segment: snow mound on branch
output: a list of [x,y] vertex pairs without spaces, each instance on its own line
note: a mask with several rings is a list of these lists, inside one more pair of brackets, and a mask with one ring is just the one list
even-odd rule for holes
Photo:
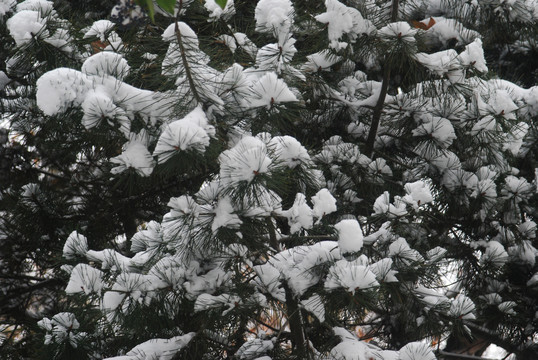
[[375,274],[378,281],[387,282],[398,282],[398,280],[395,276],[398,272],[391,269],[393,262],[391,258],[385,258],[370,265],[370,270]]
[[456,138],[455,132],[450,120],[434,116],[429,117],[424,117],[425,122],[417,128],[412,131],[413,136],[426,136],[430,137],[435,140],[436,144],[444,149],[449,147]]
[[340,327],[334,327],[333,331],[342,341],[330,350],[329,356],[331,359],[354,360],[382,359],[386,359],[381,356],[377,348],[365,342],[361,341],[347,330]]
[[316,20],[327,25],[328,29],[328,36],[331,48],[339,49],[347,47],[347,43],[338,41],[344,36],[342,35],[347,34],[352,42],[354,42],[359,34],[370,34],[375,32],[376,28],[369,20],[365,20],[357,9],[345,5],[336,0],[326,0],[325,4],[327,11],[319,15],[315,16]]
[[311,199],[313,206],[313,216],[319,219],[316,223],[320,222],[323,216],[327,215],[336,211],[337,209],[336,203],[336,199],[332,196],[328,189],[325,188],[318,191]]
[[213,0],[205,0],[204,6],[209,13],[209,17],[210,17],[209,21],[215,21],[219,19],[227,20],[234,15],[236,11],[234,5],[234,0],[227,0],[224,9]]
[[160,136],[153,154],[154,156],[158,156],[158,163],[164,163],[179,151],[195,151],[204,153],[210,142],[210,136],[214,136],[216,130],[213,126],[208,124],[207,116],[201,107],[197,107],[183,118],[165,125],[163,130]]
[[130,131],[130,121],[125,111],[114,103],[113,99],[108,95],[106,89],[100,87],[96,89],[88,91],[84,100],[81,106],[84,112],[82,123],[87,130],[91,129],[102,124],[105,119],[110,126],[114,127],[116,122],[118,123],[120,131],[122,131],[126,137],[128,136]]
[[104,76],[109,75],[113,76],[119,80],[123,80],[129,73],[130,68],[126,60],[121,55],[110,52],[103,51],[91,56],[85,60],[82,66],[81,71],[87,75],[91,75]]
[[279,41],[283,41],[287,37],[290,32],[293,20],[294,9],[290,0],[260,0],[255,9],[255,13],[256,25],[255,30],[262,33],[272,33]]
[[341,221],[334,226],[337,231],[338,235],[338,242],[340,250],[343,254],[349,253],[353,253],[358,251],[362,248],[363,244],[363,235],[362,230],[359,224],[356,220],[352,219],[346,219]]
[[452,300],[451,305],[449,311],[449,315],[459,319],[473,320],[477,317],[473,314],[475,310],[475,305],[471,299],[464,295],[460,294],[456,298]]
[[413,342],[406,345],[400,349],[399,354],[399,360],[436,360],[435,355],[431,349],[427,344],[419,342]]
[[17,0],[2,0],[0,3],[0,17],[2,17],[7,13],[12,11],[17,2],[15,1]]
[[181,336],[177,336],[169,339],[152,339],[138,345],[128,352],[126,355],[103,359],[106,360],[137,360],[144,359],[167,360],[171,360],[182,349],[187,346],[189,342],[193,339],[196,333],[192,332]]
[[38,11],[30,10],[21,10],[7,20],[6,25],[17,46],[22,46],[31,41],[36,36],[44,38],[48,38],[48,32],[46,28],[47,19],[43,19]]
[[41,16],[45,16],[54,14],[53,3],[52,1],[42,0],[26,0],[17,5],[17,11],[31,10],[39,12]]
[[397,22],[391,23],[385,26],[378,31],[378,35],[385,41],[392,41],[395,39],[397,39],[407,43],[416,43],[415,35],[418,30],[410,27],[409,22],[401,21]]
[[292,207],[287,210],[281,212],[283,216],[287,217],[290,228],[290,233],[294,234],[303,229],[307,230],[313,228],[313,212],[306,202],[306,198],[304,194],[300,193],[297,193]]
[[258,359],[258,356],[262,355],[274,348],[274,344],[272,340],[266,340],[255,338],[256,339],[251,339],[247,341],[239,348],[235,354],[235,356],[242,360],[249,360]]
[[258,80],[251,88],[252,97],[249,101],[249,106],[253,108],[260,107],[264,107],[269,110],[274,106],[272,105],[288,102],[297,102],[298,100],[294,93],[291,91],[283,80],[278,78],[275,72],[269,72]]
[[119,165],[111,169],[111,174],[118,174],[132,168],[139,175],[147,177],[152,173],[154,166],[154,160],[144,143],[138,139],[134,138],[124,145],[124,149],[120,155],[110,159],[110,163]]
[[301,301],[300,303],[303,308],[311,313],[322,323],[325,321],[325,308],[323,300],[317,293],[307,299]]
[[338,261],[333,265],[330,268],[324,285],[325,289],[329,291],[342,288],[353,295],[357,291],[366,290],[380,285],[379,284],[374,273],[366,266],[360,265],[358,261],[349,262],[349,261],[343,259]]
[[407,194],[403,199],[406,202],[411,205],[416,209],[420,206],[433,201],[433,197],[430,188],[426,182],[421,180],[411,183],[407,183],[403,186]]
[[218,158],[221,165],[220,174],[221,180],[224,185],[233,185],[244,181],[248,183],[252,182],[257,175],[269,173],[272,162],[268,155],[268,151],[264,142],[258,138],[247,136],[241,139],[234,147],[221,153]]
[[67,286],[65,290],[66,294],[70,294],[83,293],[87,295],[91,293],[100,293],[103,287],[103,272],[90,266],[82,263],[77,265],[73,269]]
[[97,37],[101,40],[99,41],[105,42],[106,38],[106,34],[111,31],[114,27],[114,23],[108,20],[98,20],[93,23],[90,28],[84,35],[84,38]]
[[63,257],[69,260],[74,259],[78,256],[83,256],[82,257],[86,256],[88,250],[88,246],[87,239],[84,235],[79,234],[74,230],[68,237],[64,245],[63,250]]
[[[198,49],[199,45],[198,37],[197,36],[190,26],[183,22],[177,22],[178,29],[184,45],[186,48],[193,49]],[[169,42],[176,42],[177,40],[176,27],[176,23],[171,23],[165,30],[162,35],[162,40]]]
[[312,162],[310,157],[305,147],[293,137],[289,136],[274,136],[267,146],[273,153],[276,162],[282,164],[291,169],[295,168],[300,165],[310,165]]
[[285,250],[271,257],[265,264],[259,265],[253,267],[258,277],[255,281],[257,285],[262,291],[270,293],[280,300],[284,295],[280,285],[281,280],[287,281],[290,288],[295,294],[300,296],[321,280],[321,274],[316,270],[322,265],[342,258],[336,242],[332,241],[322,241],[310,246],[298,246],[291,249]]

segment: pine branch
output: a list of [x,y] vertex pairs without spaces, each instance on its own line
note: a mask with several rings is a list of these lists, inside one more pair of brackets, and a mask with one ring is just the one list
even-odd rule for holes
[[[381,90],[376,104],[374,110],[372,117],[372,122],[370,130],[367,139],[365,153],[366,156],[371,157],[375,141],[384,104],[387,93],[390,80],[391,71],[391,67],[385,64],[383,75]],[[399,0],[392,0],[391,22],[395,22],[398,14]]]
[[[298,302],[285,280],[283,286],[285,293],[287,311],[287,315],[290,327],[292,340],[296,349],[296,355],[302,359],[308,358],[308,350]],[[279,246],[273,222],[271,217],[267,217],[266,222],[268,229],[271,243],[278,252],[279,250]]]
[[198,104],[202,104],[201,98],[196,88],[190,67],[189,63],[188,63],[184,45],[183,42],[181,32],[180,32],[178,20],[181,8],[176,18],[175,23],[175,32],[178,43],[180,50],[182,60],[185,70],[189,85],[194,97]]

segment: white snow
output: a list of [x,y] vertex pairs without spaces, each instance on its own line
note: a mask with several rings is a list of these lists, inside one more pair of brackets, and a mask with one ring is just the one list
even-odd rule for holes
[[324,288],[329,291],[342,288],[351,294],[355,294],[355,292],[369,289],[374,287],[379,286],[376,276],[369,268],[363,265],[359,265],[355,262],[349,262],[343,259],[338,261],[330,267],[327,277],[324,284]]
[[118,174],[130,169],[135,170],[139,175],[148,177],[152,173],[154,166],[154,160],[144,143],[136,139],[133,139],[124,145],[124,148],[121,154],[115,157],[110,159],[110,163],[118,165],[111,169],[111,174]]
[[346,219],[340,221],[334,226],[337,231],[338,235],[338,243],[340,250],[342,254],[359,252],[363,245],[363,234],[360,225],[357,220],[351,219]]
[[129,351],[126,355],[107,358],[103,360],[138,360],[142,359],[163,360],[171,360],[182,349],[187,346],[190,341],[195,337],[196,333],[191,332],[181,336],[176,336],[169,339],[152,339],[138,345]]
[[23,10],[18,12],[8,19],[6,23],[7,27],[17,46],[22,46],[31,41],[34,37],[47,38],[49,37],[49,33],[46,29],[47,20],[42,18],[40,12],[33,10]]
[[76,231],[73,231],[68,237],[64,245],[63,250],[63,257],[67,259],[74,259],[78,256],[79,257],[84,257],[88,250],[88,246],[87,239],[84,235],[80,234]]
[[336,199],[332,195],[328,189],[325,188],[318,191],[311,199],[313,206],[312,212],[314,217],[318,218],[316,224],[320,222],[323,217],[336,211],[337,209],[336,203]]
[[94,22],[88,30],[84,33],[84,38],[88,38],[95,37],[99,38],[101,42],[105,42],[107,38],[107,34],[115,27],[114,23],[108,20],[99,20]]
[[425,343],[421,342],[413,342],[409,343],[400,349],[399,354],[399,360],[436,360],[436,357],[429,345]]
[[65,292],[68,294],[84,293],[87,295],[92,293],[96,293],[100,294],[103,287],[103,272],[90,266],[86,264],[81,263],[76,265],[73,269],[67,286]]
[[182,119],[176,120],[164,126],[154,151],[153,155],[158,157],[158,162],[163,163],[167,161],[173,156],[179,152],[184,151],[195,151],[204,153],[210,142],[210,136],[214,136],[215,130],[213,126],[208,124],[207,116],[201,108],[197,107]]
[[121,55],[110,52],[103,51],[93,55],[84,61],[81,70],[85,75],[94,75],[102,77],[108,75],[115,77],[119,80],[123,80],[129,73],[130,68],[127,62]]
[[346,42],[340,42],[344,34],[347,34],[350,41],[354,43],[358,36],[364,34],[368,35],[375,32],[375,27],[369,20],[365,20],[357,9],[347,6],[336,0],[326,0],[325,3],[327,11],[314,17],[316,20],[327,25],[328,31],[328,37],[331,47],[337,50],[348,47]]
[[257,175],[269,173],[272,161],[269,157],[265,143],[258,138],[247,136],[241,139],[233,148],[222,152],[219,156],[219,161],[221,165],[220,172],[221,181],[226,185],[234,185],[244,181],[250,183]]
[[224,9],[213,0],[205,0],[204,6],[209,13],[209,17],[210,17],[209,21],[215,21],[219,19],[227,20],[232,17],[235,13],[234,0],[227,0]]
[[11,12],[17,3],[16,0],[0,0],[0,18],[4,16],[6,13]]
[[269,72],[258,80],[251,88],[252,96],[248,101],[250,107],[254,108],[259,107],[264,107],[269,110],[276,104],[279,104],[289,102],[297,102],[298,100],[294,93],[290,90],[285,82],[277,77],[276,73],[272,72]]

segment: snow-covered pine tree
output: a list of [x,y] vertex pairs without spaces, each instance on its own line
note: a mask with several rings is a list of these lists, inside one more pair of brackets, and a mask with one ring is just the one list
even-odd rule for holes
[[[14,183],[2,193],[33,214],[62,208],[63,223],[46,223],[55,237],[64,236],[62,267],[28,261],[27,275],[42,270],[44,279],[66,279],[65,297],[57,295],[57,310],[39,321],[46,346],[42,358],[139,359],[394,359],[409,360],[479,356],[489,344],[497,344],[520,359],[537,358],[538,280],[536,237],[535,121],[538,116],[538,87],[525,88],[490,73],[486,59],[514,82],[523,67],[506,71],[516,49],[528,57],[538,17],[537,1],[300,1],[280,0],[176,1],[174,11],[167,13],[164,0],[153,5],[155,23],[144,21],[144,9],[127,0],[114,7],[110,20],[98,20],[85,27],[61,19],[51,2],[40,0],[0,2],[13,50],[5,60],[4,91],[15,98],[1,101],[11,120],[11,136],[20,136],[25,149],[37,152],[31,169],[42,172],[31,184]],[[9,224],[29,225],[8,210],[2,224],[4,238],[16,237]],[[501,44],[492,24],[518,31]],[[40,48],[68,53],[67,58],[39,59]],[[54,256],[54,246],[39,256]],[[27,53],[33,61],[19,61]]]

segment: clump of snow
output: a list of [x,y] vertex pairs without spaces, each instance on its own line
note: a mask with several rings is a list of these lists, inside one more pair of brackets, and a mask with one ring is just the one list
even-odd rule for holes
[[504,246],[496,240],[491,240],[486,243],[486,249],[481,258],[481,261],[488,264],[491,264],[497,267],[500,267],[505,264],[508,260],[508,254],[505,250]]
[[418,342],[413,342],[407,344],[399,350],[399,360],[436,360],[435,355],[430,347],[426,343]]
[[153,155],[158,157],[158,162],[161,163],[165,162],[180,151],[195,151],[203,153],[210,143],[210,137],[215,135],[215,128],[211,125],[209,125],[207,117],[201,107],[197,107],[183,118],[172,122],[164,126],[163,130],[156,145]]
[[46,29],[47,20],[41,17],[40,12],[33,10],[21,10],[7,20],[6,25],[17,46],[22,46],[31,41],[35,37],[40,37],[45,39],[49,37],[49,33]]
[[408,22],[404,21],[391,23],[378,30],[378,34],[383,40],[388,41],[396,41],[394,40],[402,41],[406,43],[412,44],[416,42],[415,36],[418,30],[411,27]]
[[165,30],[162,35],[163,40],[169,42],[177,42],[177,35],[175,30],[177,25],[179,33],[185,46],[188,48],[198,48],[199,44],[198,38],[196,34],[189,25],[183,22],[174,22],[168,26]]
[[340,41],[344,34],[347,34],[351,42],[354,42],[359,35],[366,34],[368,35],[375,32],[376,28],[369,20],[364,19],[359,11],[353,7],[349,7],[336,0],[326,0],[325,4],[327,11],[319,15],[315,16],[316,20],[327,25],[328,29],[328,36],[330,43],[330,47],[336,49],[347,48],[347,43]]
[[46,0],[26,0],[18,4],[16,8],[18,12],[26,10],[31,10],[39,12],[41,16],[45,16],[54,14],[53,2]]
[[370,265],[370,270],[376,275],[376,279],[381,282],[398,282],[398,279],[394,276],[399,272],[391,269],[393,262],[391,258],[385,258]]
[[297,102],[298,100],[294,93],[290,90],[285,82],[277,77],[276,73],[272,72],[269,72],[258,80],[252,87],[252,96],[249,100],[249,106],[253,108],[260,107],[264,107],[269,110],[275,105],[287,102]]
[[100,294],[103,287],[103,272],[90,266],[86,264],[81,263],[76,265],[73,269],[67,286],[65,290],[66,294],[70,294],[83,293],[87,295],[92,293],[96,293]]
[[232,186],[244,181],[250,183],[257,175],[269,173],[271,167],[272,161],[269,157],[267,148],[264,142],[257,138],[250,136],[242,138],[232,149],[222,152],[219,156],[219,161],[221,165],[220,172],[221,181],[226,185]]
[[430,118],[424,118],[427,119],[422,125],[412,131],[413,136],[427,136],[435,140],[437,145],[442,148],[448,148],[456,137],[453,127],[451,123],[448,119],[433,116]]
[[129,73],[130,68],[126,60],[120,55],[115,53],[103,51],[92,56],[85,60],[81,69],[82,73],[89,75],[104,76],[109,75],[113,76],[119,80],[123,80]]
[[294,10],[290,0],[260,0],[255,9],[256,31],[264,33],[272,33],[280,41],[285,39],[289,35],[293,21],[293,16]]
[[403,199],[409,204],[416,208],[419,206],[432,202],[433,198],[430,188],[426,182],[421,180],[411,183],[405,183],[404,187],[407,194]]
[[380,352],[376,347],[360,340],[345,329],[340,327],[334,327],[333,331],[342,341],[333,348],[331,350],[329,354],[329,359],[355,360],[380,359],[389,360],[390,358],[381,357]]
[[356,261],[352,262],[343,259],[338,261],[330,267],[327,277],[324,284],[325,289],[329,291],[342,288],[351,294],[355,294],[355,292],[369,289],[374,287],[379,286],[376,276],[369,268],[363,265],[359,265]]
[[62,312],[53,316],[52,319],[44,318],[37,323],[38,326],[46,331],[44,343],[46,345],[53,343],[57,344],[61,344],[67,341],[74,348],[78,348],[79,342],[86,338],[87,334],[84,332],[80,332],[76,331],[80,328],[80,324],[77,320],[74,314],[67,312]]
[[419,53],[415,54],[415,59],[435,74],[441,77],[446,77],[453,83],[459,83],[463,82],[465,78],[465,74],[457,53],[454,49],[449,49],[430,54],[424,53]]
[[1,0],[0,3],[0,18],[4,16],[6,13],[11,12],[17,3],[16,0]]
[[329,190],[325,188],[318,191],[311,199],[313,204],[313,208],[312,212],[314,217],[318,218],[317,224],[319,223],[322,217],[331,213],[337,211],[336,200],[329,191]]
[[37,104],[42,111],[47,115],[51,116],[63,111],[72,105],[80,105],[84,99],[85,94],[91,89],[91,81],[86,76],[75,70],[64,68],[59,68],[48,72],[41,76],[37,81],[37,92],[36,96]]
[[464,295],[460,294],[456,298],[452,300],[451,305],[449,311],[449,315],[459,319],[465,319],[472,320],[476,318],[474,314],[475,309],[475,305],[471,299]]
[[405,239],[400,237],[390,244],[388,254],[391,257],[396,257],[405,262],[406,263],[420,261],[424,260],[423,259],[419,252],[411,248]]
[[138,345],[122,356],[113,357],[104,359],[105,360],[132,360],[145,359],[168,360],[172,360],[179,351],[188,345],[191,340],[195,337],[196,333],[191,332],[181,336],[176,336],[169,339],[152,339]]
[[154,160],[144,143],[135,137],[124,145],[124,148],[121,154],[115,157],[110,159],[110,162],[118,165],[110,170],[112,174],[118,174],[132,168],[137,173],[142,176],[148,176],[152,173],[154,166]]
[[205,0],[204,6],[209,13],[209,17],[210,17],[209,21],[214,21],[220,19],[227,20],[232,17],[235,13],[234,0],[227,0],[224,9],[213,0]]
[[63,257],[67,259],[73,259],[77,257],[82,257],[86,255],[88,248],[87,238],[83,235],[75,231],[73,231],[68,237],[64,245],[63,250]]
[[91,129],[100,125],[106,119],[109,125],[114,127],[117,121],[119,124],[119,129],[127,136],[129,135],[130,127],[130,121],[123,109],[115,105],[112,98],[107,93],[106,89],[102,88],[97,88],[87,92],[85,99],[81,105],[84,115],[82,119],[82,123],[86,129]]
[[242,222],[238,216],[235,212],[230,197],[221,197],[218,201],[216,206],[214,210],[215,215],[213,220],[211,229],[214,233],[219,227],[238,228]]
[[332,66],[342,60],[343,58],[328,52],[329,51],[321,51],[307,56],[307,61],[303,64],[302,69],[307,72],[330,71]]
[[275,161],[291,169],[295,168],[300,165],[309,165],[312,163],[309,155],[305,147],[294,138],[290,136],[274,136],[268,144],[268,149],[272,151]]
[[290,228],[290,233],[294,234],[303,229],[307,230],[312,228],[313,224],[313,214],[312,210],[308,204],[306,203],[306,199],[305,195],[301,193],[297,193],[295,199],[293,206],[289,209],[285,211],[281,211],[283,216],[287,217]]
[[340,250],[343,254],[350,253],[354,253],[358,251],[362,248],[363,244],[363,235],[362,230],[357,220],[351,219],[346,219],[341,221],[334,226],[337,231],[338,235],[338,243]]
[[373,206],[374,214],[384,214],[391,218],[403,216],[407,215],[406,204],[399,196],[394,196],[394,204],[390,203],[390,195],[388,191],[386,191],[376,199]]
[[242,360],[246,360],[263,359],[258,356],[266,353],[274,348],[274,342],[271,340],[267,340],[256,338],[247,340],[236,352],[235,356]]
[[85,32],[84,37],[85,38],[98,37],[101,42],[105,42],[107,38],[107,34],[113,29],[115,25],[111,21],[107,20],[98,20],[93,23],[89,29]]
[[481,39],[477,38],[472,42],[466,46],[464,51],[458,55],[458,57],[462,65],[472,67],[481,72],[486,73],[488,72],[488,70],[484,56],[484,52],[482,47],[482,43]]

